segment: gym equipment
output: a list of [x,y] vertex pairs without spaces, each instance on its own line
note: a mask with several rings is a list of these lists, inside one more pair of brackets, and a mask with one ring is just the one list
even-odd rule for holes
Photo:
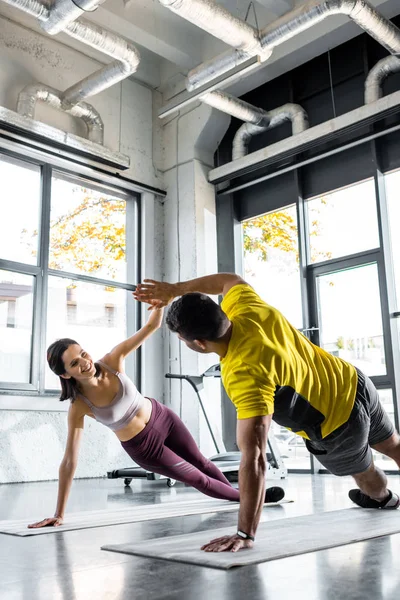
[[[230,482],[237,482],[241,456],[241,452],[227,451],[222,438],[217,440],[217,434],[213,430],[205,407],[204,398],[204,377],[221,377],[220,364],[215,364],[209,368],[200,376],[176,374],[166,373],[165,378],[184,380],[188,382],[194,390],[196,394],[209,431],[215,447],[217,454],[209,458],[224,474]],[[287,477],[287,471],[280,454],[278,447],[271,430],[268,436],[268,441],[267,462],[268,466],[266,475],[268,479],[283,479]],[[176,481],[145,470],[140,467],[129,467],[108,472],[107,477],[111,479],[118,478],[123,478],[125,486],[129,486],[133,478],[145,478],[149,480],[167,479],[167,484],[169,488],[175,485]]]
[[[216,431],[214,432],[209,419],[205,405],[204,377],[221,377],[220,364],[215,364],[209,368],[200,376],[174,374],[167,373],[165,378],[184,380],[188,382],[195,391],[210,434],[214,444],[217,454],[209,458],[224,474],[227,479],[231,482],[237,482],[240,462],[241,458],[241,453],[236,451],[227,451],[221,436],[217,441]],[[283,479],[287,477],[287,469],[285,467],[272,431],[270,430],[268,436],[267,464],[268,464],[266,477],[269,479]]]

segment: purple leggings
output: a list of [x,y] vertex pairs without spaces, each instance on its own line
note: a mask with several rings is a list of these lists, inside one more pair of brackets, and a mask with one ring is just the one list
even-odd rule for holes
[[210,461],[202,455],[189,431],[181,420],[172,410],[153,399],[150,399],[152,403],[152,413],[149,421],[143,430],[130,440],[121,443],[122,447],[139,466],[147,470],[187,484],[205,494],[214,498],[230,500],[239,502],[239,491],[232,487],[221,471]]

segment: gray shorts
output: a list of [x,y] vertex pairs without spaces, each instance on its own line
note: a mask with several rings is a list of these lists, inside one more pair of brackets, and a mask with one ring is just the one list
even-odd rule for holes
[[348,421],[326,437],[319,441],[313,441],[305,440],[309,452],[314,455],[323,466],[333,474],[339,476],[352,475],[364,472],[369,468],[372,462],[372,454],[371,447],[388,439],[396,431],[380,401],[378,393],[371,380],[357,369],[358,381],[355,402]]

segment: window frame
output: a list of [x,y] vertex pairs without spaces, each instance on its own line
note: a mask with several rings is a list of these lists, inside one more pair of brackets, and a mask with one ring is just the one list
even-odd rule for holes
[[[15,162],[24,165],[32,165],[40,169],[40,191],[38,251],[37,263],[32,265],[0,258],[0,270],[31,276],[34,278],[30,358],[30,383],[0,381],[0,408],[11,407],[4,396],[15,396],[17,401],[16,409],[27,409],[24,397],[51,398],[59,394],[59,390],[50,390],[45,388],[45,371],[47,367],[45,358],[46,342],[48,277],[52,276],[101,285],[107,285],[132,292],[135,288],[134,282],[140,280],[141,253],[141,191],[137,185],[119,181],[115,176],[84,165],[74,165],[58,157],[35,157],[35,152],[28,151],[26,156],[12,149],[1,140],[0,149],[0,161],[5,157],[5,162]],[[50,234],[51,186],[53,177],[57,175],[70,181],[126,200],[126,234],[127,272],[126,283],[109,279],[104,279],[76,273],[69,273],[48,268],[48,258]],[[126,336],[132,335],[140,325],[141,307],[137,306],[135,312],[127,311],[126,318],[127,329]],[[134,378],[140,389],[140,353],[127,361],[127,373]]]

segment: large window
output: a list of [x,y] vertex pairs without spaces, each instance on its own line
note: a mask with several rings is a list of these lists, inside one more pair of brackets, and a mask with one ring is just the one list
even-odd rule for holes
[[298,328],[302,328],[301,290],[300,283],[298,230],[296,206],[290,206],[243,222],[244,262],[245,278],[265,301],[278,309]]
[[307,201],[307,207],[310,256],[310,262],[315,263],[354,254],[379,247],[379,238],[374,179],[365,181]]
[[0,204],[0,371],[0,389],[7,392],[11,390],[40,393],[59,388],[57,378],[47,369],[45,351],[50,343],[59,337],[69,337],[76,340],[98,358],[133,330],[136,324],[136,308],[130,292],[137,280],[138,240],[137,197],[120,190],[79,178],[70,174],[51,169],[48,165],[34,164],[0,155],[0,172],[3,188]]

